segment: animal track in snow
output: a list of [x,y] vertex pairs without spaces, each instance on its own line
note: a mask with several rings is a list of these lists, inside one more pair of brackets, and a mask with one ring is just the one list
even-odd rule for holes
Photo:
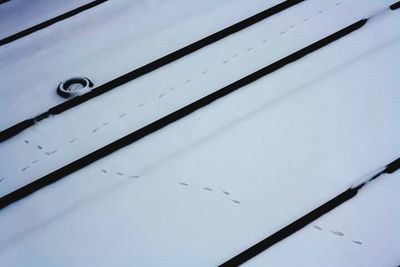
[[[329,230],[330,233],[337,236],[342,237],[346,236],[345,235],[343,232],[335,230]],[[319,231],[323,231],[323,228],[317,225],[313,225],[313,228],[319,230]],[[355,240],[351,240],[351,242],[355,244],[362,245],[362,242],[360,241]]]
[[[284,34],[289,33],[288,29],[292,29],[295,28],[296,24],[289,24],[286,28],[277,33],[277,37]],[[91,133],[95,133],[101,130],[101,128],[106,126],[110,124],[111,123],[107,121],[102,123],[102,127],[95,128],[91,130]],[[328,9],[320,9],[313,14],[317,15],[323,13]],[[184,80],[183,85],[184,85],[188,84],[192,82],[192,79],[188,79]],[[51,152],[43,152],[47,155],[51,155],[58,151],[57,149],[56,149]],[[337,7],[342,4],[342,1],[334,3],[332,7]],[[309,17],[306,17],[301,21],[306,22],[310,20],[312,16],[307,16]],[[120,119],[126,116],[127,114],[128,113],[123,113],[117,116]],[[74,143],[79,139],[75,138],[69,141],[69,145]],[[44,150],[42,145],[36,145],[37,150]],[[270,39],[265,39],[261,41],[264,45],[268,43]],[[254,47],[249,47],[244,51],[249,52],[255,49],[254,48]],[[145,102],[141,102],[141,103],[137,105],[137,108],[143,107],[145,104]],[[158,98],[163,98],[166,94],[165,92],[158,95]],[[204,70],[200,73],[204,75],[208,73],[208,70]],[[176,89],[174,85],[167,90],[172,91]],[[232,55],[233,59],[239,56],[239,54],[237,53]],[[31,144],[32,142],[28,140],[22,140],[27,144]],[[226,64],[230,61],[227,59],[221,63]],[[27,167],[22,168],[23,171],[27,170],[30,166],[25,166]],[[36,164],[39,161],[35,161]]]
[[[115,173],[114,171],[114,175],[122,177],[133,178],[135,178],[136,179],[140,177],[137,175],[128,175],[120,171],[116,171]],[[211,187],[202,187],[202,188],[204,191],[215,192]],[[189,184],[185,182],[179,182],[178,184],[181,186],[189,187]],[[225,196],[231,195],[229,194],[231,193],[225,190],[222,190],[221,193]],[[235,199],[229,199],[232,203],[239,204],[240,204],[240,201]],[[104,174],[104,175],[109,173],[109,171],[105,169],[100,169],[100,172]]]

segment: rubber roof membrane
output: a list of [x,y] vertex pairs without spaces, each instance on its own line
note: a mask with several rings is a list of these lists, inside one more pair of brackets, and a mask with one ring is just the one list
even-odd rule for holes
[[[397,28],[400,22],[399,2],[375,0],[363,1],[351,0],[225,1],[204,1],[158,0],[135,3],[128,1],[78,1],[74,3],[29,3],[31,15],[24,9],[23,0],[11,0],[0,5],[0,14],[7,23],[8,30],[0,45],[0,104],[1,121],[0,164],[0,250],[0,266],[164,266],[399,266],[400,200],[396,191],[399,187],[400,147],[399,101],[400,33]],[[93,86],[65,100],[57,94],[57,85],[83,76]],[[24,20],[16,20],[18,10]]]

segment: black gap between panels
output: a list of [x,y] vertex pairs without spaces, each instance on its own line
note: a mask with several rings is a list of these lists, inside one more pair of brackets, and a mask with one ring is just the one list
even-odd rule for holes
[[155,132],[164,127],[229,94],[301,58],[323,47],[360,28],[367,22],[367,19],[363,19],[348,26],[320,40],[297,51],[271,64],[220,89],[153,122],[111,143],[52,172],[4,196],[0,198],[0,209],[5,207],[35,192],[40,189],[61,179],[70,174],[79,170],[104,157]]
[[369,182],[377,178],[383,174],[392,174],[400,168],[400,157],[387,165],[378,173],[371,178],[365,181],[356,187],[352,187],[343,192],[322,205],[303,216],[257,243],[237,255],[224,263],[219,266],[221,267],[229,267],[238,266],[255,257],[277,243],[288,237],[320,217],[357,195],[358,191]]
[[305,0],[287,0],[252,16],[228,27],[188,45],[134,70],[95,88],[85,94],[77,96],[51,108],[47,111],[37,116],[20,122],[0,132],[0,143],[16,135],[22,131],[32,126],[36,122],[53,115],[59,114],[69,109],[118,87],[133,80],[157,69],[181,58],[202,48],[218,41],[228,36],[238,32],[267,18],[304,1]]
[[[60,15],[43,22],[14,34],[10,36],[4,38],[0,40],[0,46],[7,44],[24,37],[35,32],[43,29],[51,25],[71,17],[89,9],[108,1],[109,0],[97,0],[95,1],[94,1],[77,8]],[[6,0],[5,2],[9,1],[10,0]],[[2,3],[1,1],[0,4]]]

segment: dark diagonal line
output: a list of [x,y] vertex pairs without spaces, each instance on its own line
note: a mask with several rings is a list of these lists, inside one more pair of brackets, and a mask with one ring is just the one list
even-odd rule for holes
[[62,167],[57,170],[22,187],[0,198],[0,209],[50,184],[55,182],[72,173],[79,170],[104,157],[155,132],[172,123],[221,98],[283,67],[323,47],[360,28],[367,22],[367,19],[363,19],[328,36],[285,57],[253,73],[214,92],[155,121],[115,141],[93,152]]
[[89,9],[108,1],[109,0],[97,0],[95,1],[94,1],[77,8],[60,15],[55,17],[36,25],[21,31],[10,36],[4,38],[0,40],[0,46],[4,45],[24,37],[31,34],[35,32],[43,29],[51,25],[71,17]]
[[305,0],[288,0],[267,9],[248,18],[219,31],[171,53],[147,64],[108,82],[83,95],[75,97],[49,109],[49,110],[39,115],[16,124],[0,132],[0,142],[4,141],[33,125],[37,122],[52,115],[59,114],[80,104],[105,93],[133,80],[155,70],[203,48],[224,38],[240,31],[265,19],[285,10],[304,1]]
[[253,258],[266,250],[272,246],[298,231],[318,218],[355,196],[362,187],[367,183],[377,178],[383,174],[390,174],[396,171],[400,168],[400,158],[399,158],[389,164],[381,171],[356,187],[350,188],[335,197],[327,202],[276,232],[254,245],[239,254],[231,259],[220,265],[220,267],[229,267],[238,266]]

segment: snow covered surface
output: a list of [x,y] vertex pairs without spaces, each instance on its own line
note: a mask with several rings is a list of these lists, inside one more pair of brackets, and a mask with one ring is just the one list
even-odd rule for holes
[[295,257],[297,266],[344,266],[398,266],[400,262],[400,233],[399,229],[400,221],[400,196],[398,192],[400,185],[400,172],[390,175],[385,175],[369,184],[361,190],[357,197],[342,205],[298,232],[247,263],[243,266],[253,267],[260,266],[291,266]]
[[0,5],[0,39],[7,37],[48,20],[93,1],[94,0],[76,0],[72,1],[56,0],[36,0],[32,1],[22,0],[12,0]]
[[[126,84],[106,94],[100,96],[52,118],[43,121],[13,138],[1,146],[4,157],[1,161],[1,175],[5,178],[0,193],[2,195],[53,171],[87,154],[184,106],[269,64],[357,21],[382,8],[381,1],[371,1],[372,5],[365,5],[357,10],[358,1],[354,0],[335,6],[335,2],[331,0],[309,1],[294,7],[283,13],[265,20],[253,26],[140,78]],[[287,85],[286,90],[315,77],[314,75],[322,74],[326,69],[312,63],[315,68],[309,75],[297,71],[284,73],[292,79],[267,83]],[[350,57],[355,57],[355,53],[362,53],[363,49],[368,49],[381,44],[398,33],[394,30],[386,32],[383,39],[365,42],[356,38],[351,45],[359,50],[355,52],[347,44],[346,49]],[[269,102],[278,95],[284,95],[285,89],[267,89],[266,98],[257,101]],[[392,133],[389,122],[381,127]],[[369,76],[375,81],[380,74],[376,73],[375,77]],[[296,76],[303,79],[292,82]],[[20,177],[17,181],[8,177]],[[386,123],[378,118],[379,123]],[[332,47],[340,45],[332,43]],[[392,70],[392,64],[387,66]],[[231,108],[236,111],[236,105]],[[368,35],[372,34],[362,30]],[[345,57],[341,60],[349,60]],[[348,82],[346,76],[344,82]]]
[[54,25],[4,46],[0,48],[0,80],[2,81],[0,95],[0,129],[4,129],[25,119],[33,117],[66,100],[56,95],[56,88],[61,81],[76,76],[88,76],[96,86],[104,83],[180,48],[276,4],[283,1],[273,0],[266,1],[252,0],[194,0],[190,1],[174,0],[153,0],[147,1],[113,0],[102,4]]
[[[400,105],[399,78],[400,56],[400,12],[385,11],[372,19],[359,30],[125,148],[120,150],[0,211],[0,266],[152,266],[214,266],[225,261],[343,191],[370,172],[383,166],[400,155]],[[164,115],[350,24],[387,8],[392,1],[367,0],[361,6],[358,1],[309,0],[167,66],[39,124],[0,145],[0,197]],[[132,45],[117,34],[115,44],[93,43],[92,47],[82,45],[85,28],[71,34],[71,43],[54,33],[68,30],[68,24],[96,18],[95,12],[105,12],[112,19],[111,28],[123,22],[124,15],[112,16],[113,12],[139,10],[126,8],[128,1],[112,1],[91,10],[84,16],[75,18],[14,44],[0,48],[4,60],[19,59],[0,70],[8,85],[21,82],[9,75],[11,69],[27,64],[26,81],[35,78],[39,68],[31,67],[45,61],[44,71],[55,71],[42,80],[49,86],[33,86],[32,93],[46,96],[22,108],[17,114],[0,120],[4,126],[57,102],[53,87],[58,74],[83,75],[84,65],[94,73],[88,76],[100,84],[165,53],[262,10],[266,4],[259,1],[223,1],[220,5],[209,1],[195,1],[179,10],[163,31],[144,29],[135,48],[138,53],[153,38],[178,38],[177,43],[151,49],[139,56],[128,49]],[[285,266],[294,264],[322,266],[393,266],[399,263],[399,202],[395,193],[399,185],[399,174],[384,176],[365,187],[355,198],[249,262],[250,266]],[[13,89],[1,89],[1,114],[25,103],[29,90],[18,86]],[[53,53],[55,62],[65,59],[68,63],[59,69],[48,63],[48,53],[81,47],[86,59],[76,74],[68,53]],[[140,6],[165,15],[166,2],[158,0],[155,5]],[[24,47],[27,57],[17,57]],[[378,250],[385,244],[389,246],[385,251]],[[175,0],[171,5],[185,2]],[[277,3],[269,0],[267,6]]]

